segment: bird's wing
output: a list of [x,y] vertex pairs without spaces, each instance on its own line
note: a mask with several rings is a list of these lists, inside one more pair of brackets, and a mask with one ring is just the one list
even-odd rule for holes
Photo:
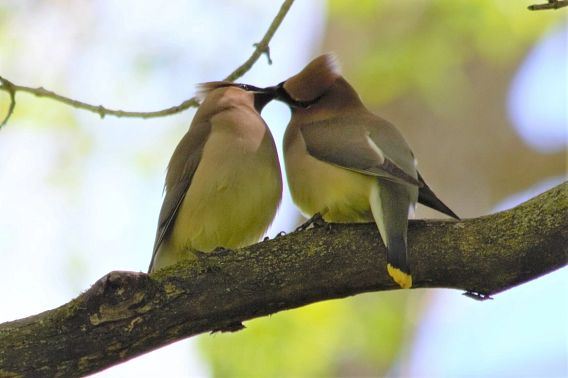
[[418,171],[418,179],[422,185],[419,190],[418,202],[424,205],[440,212],[456,219],[460,221],[460,217],[453,212],[448,206],[443,203],[429,187],[425,182],[423,178]]
[[[420,187],[420,182],[414,177],[413,172],[404,169],[379,146],[376,140],[375,134],[368,125],[364,125],[356,118],[346,118],[322,121],[301,125],[300,130],[309,154],[318,159],[344,168],[368,175],[386,178],[396,182]],[[410,150],[409,159],[413,160]]]
[[209,122],[201,122],[190,127],[190,129],[184,136],[176,148],[169,163],[166,177],[165,190],[165,197],[160,211],[156,235],[151,262],[148,270],[151,271],[158,250],[165,237],[171,231],[179,209],[191,184],[193,177],[201,159],[203,148],[211,130],[211,126]]

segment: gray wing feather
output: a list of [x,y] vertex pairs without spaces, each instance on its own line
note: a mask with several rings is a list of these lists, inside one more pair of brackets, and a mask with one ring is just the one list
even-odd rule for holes
[[153,251],[152,261],[157,250],[164,238],[172,223],[175,218],[180,207],[185,197],[185,195],[190,184],[190,180],[186,180],[178,183],[168,190],[161,208],[159,216],[158,225]]
[[347,118],[319,122],[302,125],[300,129],[310,155],[320,160],[351,170],[368,175],[382,177],[398,182],[420,187],[421,183],[416,179],[412,173],[405,170],[398,164],[377,145],[375,135],[358,118]]
[[418,171],[418,180],[422,183],[422,187],[419,190],[418,202],[422,204],[440,212],[456,219],[460,221],[460,217],[455,213],[446,205],[442,202],[426,183],[420,173]]
[[150,261],[149,272],[151,271],[158,250],[161,244],[171,230],[180,207],[191,184],[193,177],[201,159],[203,148],[210,132],[211,126],[209,122],[201,122],[190,127],[190,129],[184,136],[176,148],[169,163],[166,177],[165,190],[166,194],[160,211],[156,235],[151,262]]

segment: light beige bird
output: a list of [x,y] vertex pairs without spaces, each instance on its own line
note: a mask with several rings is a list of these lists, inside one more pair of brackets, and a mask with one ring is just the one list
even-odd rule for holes
[[276,91],[278,99],[290,105],[292,115],[284,137],[284,158],[288,182],[293,200],[303,213],[309,217],[320,214],[326,222],[346,223],[375,221],[387,250],[387,272],[404,289],[412,286],[411,264],[408,253],[407,240],[407,228],[409,212],[418,201],[456,218],[455,214],[437,198],[417,171],[412,151],[400,132],[390,123],[367,110],[354,89],[341,75],[332,55],[327,54],[314,59],[299,73],[275,87],[266,88],[267,91]]
[[169,163],[165,183],[165,196],[159,216],[158,227],[149,272],[153,272],[164,267],[175,263],[182,259],[195,258],[195,252],[209,252],[219,247],[234,249],[252,244],[258,241],[272,222],[281,199],[282,183],[279,163],[273,137],[259,113],[271,97],[257,88],[220,82],[202,84],[202,91],[205,97],[195,115],[188,131],[177,146]]

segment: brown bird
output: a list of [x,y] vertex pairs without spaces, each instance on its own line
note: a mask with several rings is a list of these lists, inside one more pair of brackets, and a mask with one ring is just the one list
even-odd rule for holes
[[149,272],[153,272],[183,259],[194,258],[196,252],[209,252],[219,247],[234,249],[252,244],[258,241],[273,220],[282,195],[282,182],[279,162],[273,138],[266,124],[259,114],[264,106],[273,97],[269,92],[251,86],[220,82],[202,84],[201,89],[204,98],[194,117],[189,129],[176,148],[169,163],[165,183],[165,197],[159,216],[158,227]]
[[413,153],[400,132],[390,123],[367,110],[353,87],[341,76],[333,56],[328,54],[320,56],[308,64],[301,72],[276,86],[265,89],[276,92],[276,98],[288,104],[293,114],[284,136],[284,157],[288,182],[293,200],[304,214],[309,217],[320,214],[326,222],[346,223],[375,221],[387,250],[387,272],[403,288],[412,287],[411,263],[408,255],[407,240],[407,230],[409,210],[413,209],[417,201],[453,217],[459,219],[429,188],[417,170]]

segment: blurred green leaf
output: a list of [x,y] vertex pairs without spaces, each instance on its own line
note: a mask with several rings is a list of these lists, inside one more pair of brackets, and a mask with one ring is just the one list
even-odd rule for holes
[[214,377],[320,377],[366,375],[383,375],[389,368],[400,352],[409,326],[408,320],[413,319],[415,314],[407,314],[408,293],[398,291],[393,293],[370,294],[348,299],[323,302],[245,323],[247,328],[243,331],[232,334],[218,334],[203,336],[199,339],[201,349],[211,364]]
[[474,2],[450,0],[403,2],[353,2],[342,0],[331,0],[329,4],[330,26],[330,38],[335,48],[343,52],[340,57],[347,67],[346,72],[367,103],[376,105],[391,101],[411,91],[418,91],[424,98],[446,91],[457,93],[467,84],[469,62],[483,60],[493,65],[497,70],[501,66],[517,60],[548,26],[561,19],[562,15],[552,12],[535,13],[527,11],[524,5],[508,1],[483,0]]

